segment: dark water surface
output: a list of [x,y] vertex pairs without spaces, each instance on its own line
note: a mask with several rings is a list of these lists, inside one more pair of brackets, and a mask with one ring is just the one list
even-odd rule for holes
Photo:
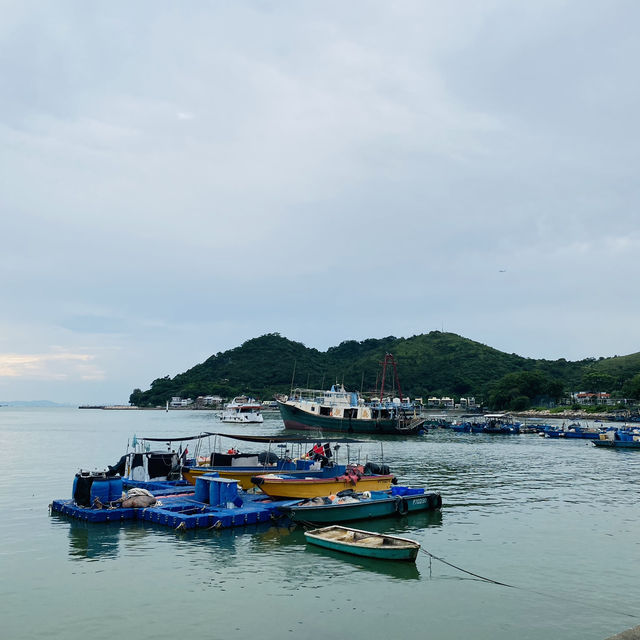
[[488,436],[438,431],[403,441],[389,437],[359,446],[362,455],[379,462],[382,446],[385,460],[402,483],[426,486],[443,494],[442,514],[422,514],[367,522],[361,527],[416,538],[430,552],[472,572],[519,587],[509,588],[481,581],[421,554],[415,567],[355,559],[305,547],[302,530],[263,525],[232,530],[179,533],[163,527],[136,523],[89,525],[47,513],[51,499],[69,497],[74,473],[81,468],[102,468],[117,461],[134,433],[139,436],[190,435],[203,430],[274,434],[283,432],[281,421],[274,416],[258,427],[223,426],[212,412],[114,411],[63,409],[15,409],[0,407],[0,448],[4,461],[0,482],[0,511],[3,535],[0,550],[0,619],[2,638],[134,638],[138,640],[187,637],[276,639],[301,634],[309,638],[391,639],[396,638],[557,640],[599,640],[640,623],[640,540],[638,528],[640,451],[600,451],[587,442],[548,440],[534,435]]

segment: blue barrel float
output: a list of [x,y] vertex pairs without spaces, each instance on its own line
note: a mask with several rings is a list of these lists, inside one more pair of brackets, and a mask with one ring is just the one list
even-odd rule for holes
[[195,492],[194,499],[199,502],[204,503],[210,503],[210,482],[211,478],[216,478],[220,475],[216,472],[211,473],[205,474],[196,477],[195,484]]
[[117,476],[109,478],[109,502],[113,502],[121,499],[123,491],[123,481],[121,477],[117,475]]
[[220,500],[219,504],[226,506],[233,502],[237,497],[237,492],[238,480],[228,480],[220,483]]
[[90,506],[94,506],[96,500],[103,504],[107,504],[110,500],[110,487],[111,483],[105,472],[93,472],[91,476],[93,480],[90,491]]
[[209,484],[209,504],[212,506],[218,506],[220,503],[220,488],[218,482],[219,479],[211,479],[208,484]]
[[209,482],[209,503],[213,506],[219,506],[226,507],[228,503],[232,503],[237,497],[237,491],[238,481],[224,478],[212,478]]

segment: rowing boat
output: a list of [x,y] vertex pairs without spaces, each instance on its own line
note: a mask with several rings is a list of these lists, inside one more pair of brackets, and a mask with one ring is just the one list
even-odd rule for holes
[[334,525],[305,532],[305,536],[308,543],[325,548],[354,555],[378,559],[407,561],[415,562],[420,546],[418,542],[409,539]]

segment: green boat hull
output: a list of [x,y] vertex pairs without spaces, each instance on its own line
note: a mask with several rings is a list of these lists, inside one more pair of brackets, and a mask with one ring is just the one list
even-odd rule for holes
[[318,524],[335,524],[352,521],[379,518],[441,508],[442,502],[440,495],[435,493],[425,493],[408,496],[392,496],[382,499],[361,500],[360,502],[339,504],[332,504],[312,506],[292,505],[281,509],[293,520]]
[[[376,546],[367,546],[353,542],[345,542],[328,538],[322,535],[323,529],[306,532],[304,534],[308,543],[323,548],[352,555],[380,560],[415,562],[420,546],[417,542],[399,538],[395,538],[396,542],[401,544],[397,546],[393,544]],[[363,535],[376,536],[368,532],[355,530],[351,530]],[[391,536],[381,536],[379,537],[394,538]]]
[[407,435],[415,435],[422,429],[424,421],[413,421],[411,428],[402,428],[396,419],[348,419],[329,416],[312,415],[298,408],[279,401],[278,406],[286,429],[299,430],[306,430],[352,434]]

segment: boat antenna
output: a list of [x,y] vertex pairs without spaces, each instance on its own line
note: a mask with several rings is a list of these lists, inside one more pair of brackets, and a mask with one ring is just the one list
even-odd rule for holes
[[310,373],[308,373],[306,387],[308,390],[309,386],[309,381]]
[[297,360],[298,359],[294,359],[294,364],[291,383],[290,395],[293,395],[293,390],[295,375]]
[[360,393],[362,394],[364,381],[364,370],[362,373],[360,389]]
[[325,374],[324,372],[322,376],[322,380],[320,388],[321,389],[325,390],[324,389],[324,382],[325,378]]

